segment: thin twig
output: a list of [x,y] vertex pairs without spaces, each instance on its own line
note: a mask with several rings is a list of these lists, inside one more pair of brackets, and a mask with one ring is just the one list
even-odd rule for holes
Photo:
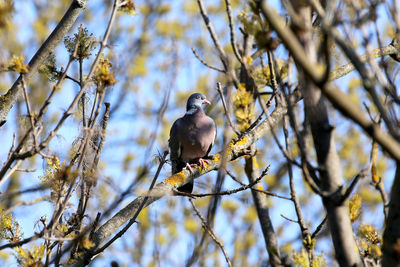
[[248,129],[247,129],[243,132],[246,133],[250,131],[257,126],[260,121],[262,120],[264,113],[264,111],[262,111],[255,121],[250,125]]
[[327,221],[327,217],[326,215],[321,223],[320,223],[312,234],[311,237],[311,239],[315,239],[316,237],[319,233],[326,222]]
[[0,181],[0,187],[7,181],[10,176],[11,178],[11,176],[18,168],[21,165],[22,161],[23,160],[18,160],[13,167],[12,166],[9,170],[3,177]]
[[282,214],[280,214],[281,217],[289,221],[294,223],[299,224],[299,221],[298,220],[294,220],[289,218]]
[[16,169],[16,171],[21,172],[36,172],[37,169],[26,169],[28,168],[23,169],[19,168],[20,169]]
[[37,134],[33,116],[31,110],[29,97],[27,91],[25,84],[25,80],[23,76],[22,75],[21,84],[23,91],[24,98],[28,115],[32,129],[33,141],[35,151],[37,148],[38,141],[37,138]]
[[203,0],[197,0],[201,15],[206,26],[209,32],[215,46],[219,54],[219,56],[224,66],[226,72],[228,68],[228,64],[226,55],[221,44],[220,43],[216,34],[213,26],[209,18],[206,10],[204,6]]
[[[262,190],[257,188],[252,187],[251,190],[254,191],[262,193],[266,195],[292,201],[290,197],[283,196],[266,190]],[[247,185],[243,183],[232,174],[229,170],[225,169],[225,171],[228,175],[229,176],[235,181],[243,186],[245,186]]]
[[12,198],[16,196],[22,195],[26,193],[31,193],[47,189],[47,187],[42,185],[41,186],[35,187],[30,188],[18,191],[13,192],[9,192],[2,194],[0,194],[0,199],[5,199]]
[[214,196],[218,196],[234,194],[252,187],[258,183],[264,176],[261,176],[252,182],[239,188],[219,192],[211,193],[198,194],[196,193],[188,193],[182,192],[178,190],[174,190],[177,195],[187,196],[192,197],[201,197]]
[[108,123],[110,116],[110,103],[106,102],[107,103],[104,103],[106,109],[105,110],[103,118],[102,128],[102,132],[100,137],[100,141],[97,151],[96,149],[96,154],[94,159],[93,162],[94,166],[97,166],[104,144],[106,136],[106,131]]
[[[287,161],[289,180],[290,196],[291,194],[293,204],[294,204],[296,215],[298,220],[297,221],[300,228],[303,240],[310,240],[310,236],[311,234],[309,229],[304,221],[299,200],[297,196],[295,187],[293,174],[293,170],[290,158],[288,158]],[[290,152],[290,143],[288,129],[288,121],[284,115],[283,122],[283,130],[285,138],[285,149],[288,155]],[[313,246],[305,246],[308,254],[308,258],[309,262],[313,262],[314,255],[314,251]]]
[[[116,240],[122,236],[130,227],[132,224],[136,222],[136,219],[139,214],[146,203],[146,202],[149,197],[150,196],[145,196],[143,200],[138,209],[134,215],[129,221],[125,227],[120,231],[104,245],[100,248],[93,252],[92,257],[100,253],[101,253],[108,247]],[[155,175],[149,188],[149,193],[152,190],[158,177],[161,170],[166,161],[166,156],[168,155],[168,151],[165,151],[162,157],[160,157],[160,163],[157,170]]]
[[351,194],[356,185],[361,178],[363,178],[369,174],[367,174],[368,170],[367,169],[363,169],[356,175],[350,183],[350,184],[342,196],[341,202],[344,202]]
[[32,201],[21,201],[16,203],[5,211],[4,210],[4,214],[9,214],[14,210],[19,207],[25,205],[33,205],[39,202],[44,201],[50,199],[50,196],[44,196],[44,197],[36,199]]
[[101,214],[102,213],[98,212],[94,221],[92,225],[90,234],[89,235],[89,239],[92,239],[93,237],[94,231],[95,231],[97,227],[101,217]]
[[379,192],[381,196],[383,204],[383,210],[385,218],[389,217],[388,216],[389,210],[389,203],[388,196],[384,188],[384,186],[382,182],[380,181],[375,187]]
[[234,132],[239,136],[240,134],[239,130],[237,129],[236,125],[234,125],[232,121],[230,116],[230,112],[228,110],[227,104],[225,100],[224,93],[223,95],[222,87],[220,82],[217,82],[217,90],[221,98],[221,102],[222,101],[225,113],[227,119],[229,124]]
[[[376,142],[374,141],[373,140],[370,155],[370,161],[371,179],[371,183],[380,194],[383,202],[383,210],[385,218],[385,220],[388,216],[389,203],[387,194],[384,188],[381,177],[377,178],[378,176],[376,172],[376,163],[378,151],[378,147]],[[378,119],[381,120],[381,118]]]
[[13,137],[12,144],[9,150],[8,157],[7,155],[7,160],[8,160],[10,159],[12,154],[14,151],[15,144],[16,140],[16,135],[17,134],[13,133]]
[[229,22],[230,34],[231,45],[235,55],[238,61],[242,64],[243,64],[243,62],[238,50],[236,43],[236,37],[233,23],[232,12],[231,7],[230,0],[225,0],[226,7],[226,11],[228,18]]
[[[91,66],[89,73],[86,78],[79,92],[75,97],[69,107],[55,127],[50,133],[46,139],[40,144],[39,148],[45,147],[55,135],[60,128],[63,124],[66,119],[72,114],[72,110],[81,98],[86,88],[89,84],[94,73],[103,51],[107,44],[110,33],[115,20],[118,8],[118,2],[119,1],[115,0],[113,6],[108,24],[102,41],[98,52],[94,61]],[[73,187],[71,186],[67,192],[57,213],[54,214],[51,222],[48,227],[53,231],[56,223],[62,215],[65,208],[67,204],[69,199],[72,195],[71,193],[75,191],[79,183],[75,183],[77,184]],[[71,185],[75,182],[73,181]]]
[[80,82],[76,79],[72,77],[67,75],[65,78],[70,80],[78,84],[80,84]]
[[231,261],[230,260],[226,252],[222,243],[216,235],[205,219],[195,205],[192,199],[190,197],[189,200],[196,214],[200,219],[201,220],[203,229],[207,231],[210,236],[214,241],[220,248],[223,253],[228,266],[232,267]]
[[[18,154],[22,149],[29,136],[31,131],[35,128],[31,126],[26,132],[16,148],[11,155],[10,155],[0,171],[0,181],[3,179],[5,174],[12,164],[16,159],[23,159],[28,157],[34,155],[34,153],[26,153],[22,156]],[[74,55],[71,55],[68,62],[64,72],[60,78],[54,86],[52,90],[47,98],[44,103],[35,119],[35,127],[39,123],[42,117],[46,111],[48,106],[51,102],[51,100],[61,83],[65,78],[70,67],[76,56],[74,51]],[[76,48],[79,44],[77,41]],[[27,152],[32,152],[31,150]]]
[[204,65],[209,68],[217,71],[223,73],[225,73],[225,71],[213,66],[204,61],[193,47],[192,50],[192,51],[196,58]]
[[[97,149],[95,153],[96,153],[92,164],[92,169],[96,169],[99,161],[100,155],[102,151],[104,144],[106,136],[106,131],[110,114],[110,103],[105,103],[106,110],[105,111],[103,116],[102,131],[100,135],[100,142]],[[86,190],[88,190],[84,193],[88,194],[84,197],[83,206],[81,211],[82,213],[81,215],[82,217],[86,209],[89,198],[91,193],[91,189],[92,183],[88,183]]]
[[32,241],[36,240],[41,237],[43,236],[43,232],[36,234],[30,237],[16,242],[5,244],[1,246],[0,245],[0,250],[2,250],[8,248],[12,248],[21,246]]
[[17,100],[20,94],[21,84],[21,78],[24,77],[27,83],[34,75],[37,71],[39,67],[60,42],[68,31],[71,29],[79,15],[85,8],[87,0],[72,0],[70,6],[58,24],[46,40],[37,51],[28,64],[29,68],[28,73],[20,75],[20,76],[14,83],[12,87],[8,91],[6,95],[9,97],[0,97],[1,108],[0,109],[0,126],[4,124],[9,111],[14,104]]
[[310,174],[309,166],[311,165],[308,160],[306,151],[306,147],[304,137],[300,134],[297,126],[297,122],[296,115],[294,111],[290,92],[290,88],[286,88],[287,92],[284,89],[284,96],[286,100],[288,115],[291,127],[296,134],[297,142],[300,151],[301,157],[301,169],[303,173],[305,180],[310,187],[315,193],[320,194],[320,191],[318,186],[320,183],[318,178],[313,172]]

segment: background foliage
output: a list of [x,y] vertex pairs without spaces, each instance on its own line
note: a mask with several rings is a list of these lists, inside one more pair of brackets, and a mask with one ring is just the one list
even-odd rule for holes
[[[102,212],[99,226],[116,212],[148,189],[158,165],[158,155],[167,149],[170,127],[175,119],[184,115],[187,96],[194,92],[203,92],[213,104],[208,111],[218,124],[218,135],[212,154],[223,150],[223,145],[236,136],[226,118],[216,83],[222,84],[230,115],[237,130],[246,131],[263,111],[255,94],[241,78],[241,65],[231,44],[231,35],[225,1],[208,1],[204,4],[226,56],[225,62],[210,37],[196,1],[151,1],[126,2],[117,13],[107,45],[102,52],[90,82],[72,113],[42,152],[24,159],[7,180],[0,182],[1,192],[0,245],[16,242],[32,236],[47,227],[60,205],[59,199],[74,188],[48,238],[42,237],[23,245],[0,250],[0,260],[6,264],[40,266],[54,261],[57,248],[63,249],[95,220],[97,212]],[[295,131],[289,126],[288,117],[255,144],[256,170],[271,167],[261,181],[261,189],[290,198],[294,193],[289,186],[291,171],[304,222],[312,235],[318,228],[317,235],[305,237],[300,228],[293,201],[265,195],[283,262],[298,266],[331,266],[336,259],[329,230],[323,222],[326,215],[320,196],[314,193],[303,177],[302,170],[292,162],[303,161]],[[227,264],[219,246],[203,230],[202,223],[186,196],[167,196],[141,211],[132,227],[93,261],[93,266],[116,264],[123,266],[223,266]],[[380,263],[384,218],[384,192],[389,192],[393,181],[395,167],[392,159],[379,148],[361,128],[341,115],[332,106],[328,106],[345,186],[365,168],[367,173],[358,183],[346,203],[360,255],[376,263]],[[71,56],[75,55],[65,80],[61,82],[36,131],[38,140],[44,140],[63,117],[73,99],[81,89],[100,48],[112,9],[113,0],[89,1],[72,29],[42,66],[37,74],[26,85],[33,117],[37,116],[41,107],[66,68]],[[230,5],[240,56],[247,52],[242,47],[244,36],[255,36],[248,47],[249,53],[241,58],[251,75],[270,114],[280,104],[275,89],[295,95],[298,72],[286,49],[262,15],[255,11],[253,2],[231,0]],[[5,94],[20,74],[28,72],[27,63],[54,28],[72,1],[22,1],[0,0],[0,93]],[[209,216],[214,197],[198,197],[192,201],[207,220],[225,249],[233,266],[266,266],[269,258],[251,191],[246,190],[221,197],[215,207],[215,218],[210,220]],[[371,48],[379,48],[390,44],[399,31],[391,9],[396,7],[393,2],[375,1],[332,1],[338,12],[334,13],[337,28],[358,55],[365,54]],[[17,101],[0,130],[0,162],[5,163],[11,149],[32,125],[22,96]],[[380,113],[356,72],[331,81],[356,105],[363,106],[366,115],[376,119]],[[231,176],[248,185],[245,164],[250,156],[245,156],[225,164],[228,172],[220,182],[223,190],[241,187]],[[305,150],[312,165],[318,166],[311,135],[304,121],[303,102],[299,101],[292,109],[297,115],[297,127],[305,141]],[[389,57],[377,57],[376,66],[397,86],[398,63]],[[218,187],[217,170],[195,180],[195,192],[211,192]],[[331,71],[347,63],[347,58],[332,41],[329,46]],[[77,218],[82,197],[78,183],[83,176],[91,192],[83,218]],[[314,39],[318,57],[323,58],[324,38],[315,22]],[[291,15],[288,3],[267,2],[288,21]],[[83,236],[71,250],[89,249],[95,245],[88,236]],[[109,118],[105,137],[102,130],[105,108],[103,102],[110,103]],[[105,140],[97,167],[92,165],[102,136]],[[165,163],[159,176],[159,182],[170,176],[170,166]],[[268,50],[274,53],[275,77],[271,77]],[[23,151],[34,145],[35,139],[30,136]],[[277,141],[285,147],[287,153],[292,161],[290,165]],[[223,71],[208,68],[197,59],[195,54],[210,65]],[[83,158],[78,153],[86,141],[88,147]],[[320,61],[315,68],[325,69],[324,62]],[[69,261],[69,250],[60,261]],[[234,80],[227,70],[235,72],[238,80]],[[380,98],[384,102],[389,96],[382,94]],[[53,243],[55,247],[52,254],[48,254]],[[310,250],[315,254],[311,259]]]

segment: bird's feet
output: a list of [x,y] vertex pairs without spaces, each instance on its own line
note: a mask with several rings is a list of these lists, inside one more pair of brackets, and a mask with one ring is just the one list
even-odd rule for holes
[[208,160],[200,158],[199,161],[200,166],[203,168],[207,167],[205,165],[206,162],[208,164],[209,163]]
[[190,173],[193,174],[193,169],[192,169],[190,164],[188,163],[187,162],[185,168],[187,171],[188,169]]
[[206,166],[206,162],[208,165],[209,163],[207,159],[200,158],[198,161],[198,164],[192,164],[186,163],[186,165],[184,169],[188,170],[192,175],[193,173],[193,171],[192,167],[195,167],[199,165],[203,168],[207,167]]

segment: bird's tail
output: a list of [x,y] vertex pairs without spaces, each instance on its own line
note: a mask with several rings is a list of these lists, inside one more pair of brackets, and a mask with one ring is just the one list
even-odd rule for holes
[[188,183],[183,185],[182,186],[177,188],[177,190],[178,190],[185,193],[192,193],[194,185],[194,182],[192,181]]
[[[192,193],[194,185],[194,182],[192,181],[188,183],[177,188],[177,190],[178,190],[185,193]],[[173,168],[172,170],[172,174],[174,174],[181,171],[182,169],[186,167],[186,164],[183,162],[177,162],[176,164],[176,168]]]

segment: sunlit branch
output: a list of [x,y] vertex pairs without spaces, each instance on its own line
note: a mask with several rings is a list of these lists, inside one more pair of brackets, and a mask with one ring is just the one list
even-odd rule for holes
[[200,219],[202,223],[202,226],[204,229],[211,237],[214,241],[220,248],[223,253],[228,266],[232,267],[232,264],[226,252],[222,243],[216,235],[213,230],[202,215],[195,205],[192,199],[189,198],[189,200],[196,214]]

